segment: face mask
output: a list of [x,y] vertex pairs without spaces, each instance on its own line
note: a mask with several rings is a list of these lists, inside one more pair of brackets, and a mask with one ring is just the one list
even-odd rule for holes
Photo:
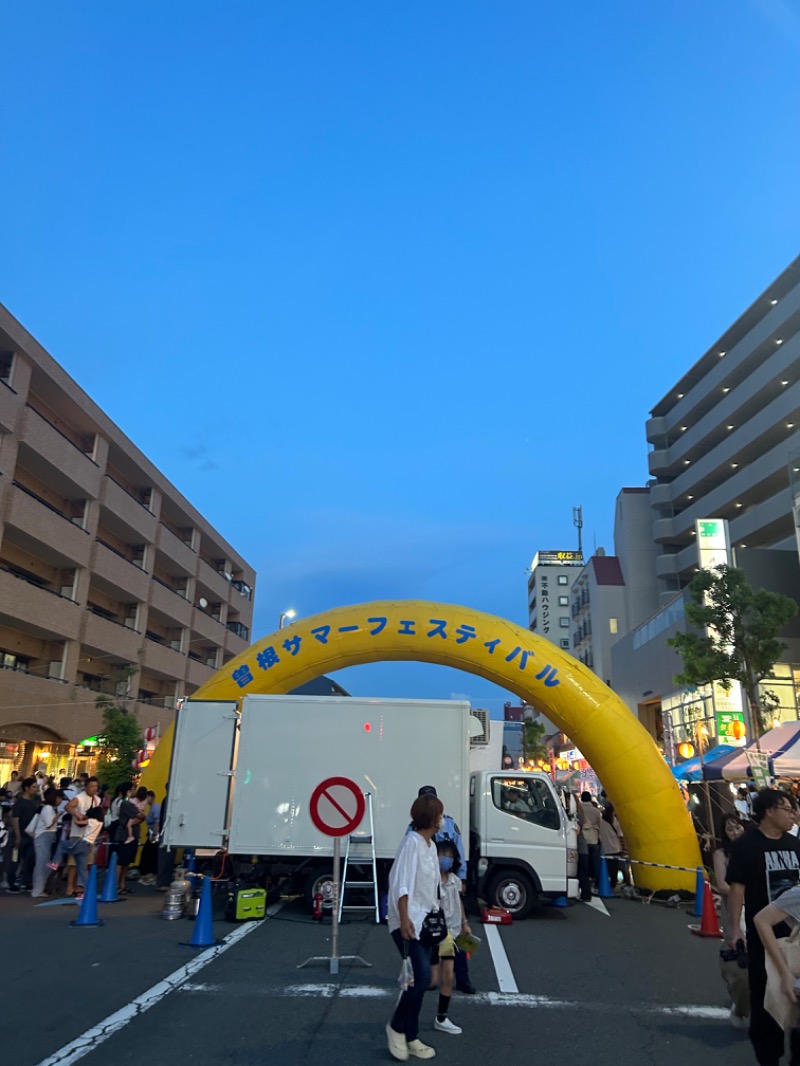
[[439,867],[441,872],[448,872],[452,869],[453,863],[452,857],[448,856],[440,856],[439,861]]

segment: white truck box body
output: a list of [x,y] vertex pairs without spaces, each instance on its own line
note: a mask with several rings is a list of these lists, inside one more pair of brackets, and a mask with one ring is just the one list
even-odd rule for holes
[[[229,847],[232,854],[325,856],[332,853],[333,840],[315,827],[309,813],[309,802],[314,789],[329,777],[347,777],[372,796],[376,858],[393,858],[410,821],[410,807],[422,785],[434,785],[447,811],[460,826],[468,824],[468,731],[470,708],[467,702],[253,695],[245,698],[242,709]],[[369,831],[366,814],[359,831]]]

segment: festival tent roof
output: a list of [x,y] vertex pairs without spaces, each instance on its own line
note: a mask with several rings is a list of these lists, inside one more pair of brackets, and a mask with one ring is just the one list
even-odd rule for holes
[[698,782],[703,780],[703,765],[720,758],[724,755],[737,753],[740,749],[731,745],[721,744],[709,750],[704,756],[701,762],[700,756],[695,756],[673,767],[672,772],[679,781],[690,782]]
[[[760,751],[770,754],[775,774],[781,773],[787,776],[800,776],[800,722],[794,721],[780,724],[760,738]],[[745,748],[740,748],[705,765],[704,776],[706,780],[744,781],[751,776],[746,752],[757,750],[754,741]],[[791,748],[797,749],[793,763],[786,759],[786,755]],[[790,765],[794,765],[795,769],[794,773],[790,772]]]

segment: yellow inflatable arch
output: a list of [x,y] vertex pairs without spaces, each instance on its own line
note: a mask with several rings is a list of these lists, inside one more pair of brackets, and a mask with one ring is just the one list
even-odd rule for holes
[[[586,667],[548,641],[511,622],[461,606],[422,601],[382,601],[338,608],[297,622],[258,641],[213,676],[191,698],[234,701],[253,693],[283,694],[326,672],[375,661],[410,660],[442,664],[479,675],[539,709],[574,741],[596,771],[615,807],[631,857],[650,863],[695,869],[701,862],[697,840],[678,785],[650,735],[614,692]],[[649,889],[695,889],[695,873],[636,866],[636,884]],[[168,773],[173,733],[170,726],[142,779],[161,796]]]

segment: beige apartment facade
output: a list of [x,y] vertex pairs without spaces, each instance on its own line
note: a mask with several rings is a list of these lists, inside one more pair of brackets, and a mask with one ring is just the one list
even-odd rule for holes
[[[97,735],[102,721],[95,703],[98,693],[113,687],[144,726],[167,726],[174,718],[177,699],[191,695],[208,677],[249,646],[256,575],[252,568],[187,501],[19,323],[0,305],[0,779],[14,766],[28,772],[39,765],[53,774],[68,766],[74,770],[91,758],[91,749],[80,742]],[[116,680],[134,669],[128,681]]]

